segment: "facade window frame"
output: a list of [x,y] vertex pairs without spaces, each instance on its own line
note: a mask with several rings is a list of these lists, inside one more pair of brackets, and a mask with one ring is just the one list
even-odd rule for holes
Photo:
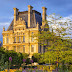
[[25,42],[25,36],[23,36],[23,42]]
[[13,46],[13,50],[16,51],[16,46]]
[[40,54],[41,52],[41,44],[40,46]]
[[34,40],[33,35],[34,33],[32,31],[32,35],[31,39],[32,43]]
[[21,37],[19,35],[19,42],[21,42]]
[[25,45],[23,45],[23,53],[25,53]]
[[9,43],[9,38],[7,36],[7,43]]
[[14,37],[14,42],[16,42],[16,37]]
[[34,52],[34,45],[31,45],[31,52]]
[[18,45],[17,48],[17,52],[20,52],[20,45]]

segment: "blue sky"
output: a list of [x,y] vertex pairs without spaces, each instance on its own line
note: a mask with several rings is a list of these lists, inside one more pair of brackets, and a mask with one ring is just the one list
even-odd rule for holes
[[38,11],[42,13],[42,8],[44,5],[47,9],[47,15],[49,15],[53,13],[59,14],[64,17],[70,17],[68,18],[72,19],[72,0],[0,0],[0,41],[2,41],[2,33],[3,27],[4,25],[6,29],[7,29],[11,22],[13,18],[13,8],[15,7],[19,9],[19,11],[24,11],[28,10],[28,7],[26,6],[30,5],[34,7],[33,9]]

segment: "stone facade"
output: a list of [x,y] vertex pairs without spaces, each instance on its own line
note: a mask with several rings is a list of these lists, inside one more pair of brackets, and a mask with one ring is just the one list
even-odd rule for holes
[[8,50],[15,50],[17,52],[26,53],[30,54],[30,58],[31,57],[33,53],[40,53],[44,50],[39,50],[41,49],[40,45],[39,45],[37,40],[36,39],[35,41],[36,37],[32,37],[32,35],[37,33],[38,35],[38,31],[40,31],[42,26],[46,24],[45,23],[41,21],[46,19],[46,8],[44,7],[42,7],[43,11],[42,17],[41,18],[41,13],[38,12],[34,10],[32,10],[33,7],[29,5],[28,6],[28,11],[26,11],[20,12],[17,8],[13,8],[14,10],[14,18],[7,30],[6,32],[4,26],[3,29],[3,33],[2,31],[3,39],[3,47],[7,49]]

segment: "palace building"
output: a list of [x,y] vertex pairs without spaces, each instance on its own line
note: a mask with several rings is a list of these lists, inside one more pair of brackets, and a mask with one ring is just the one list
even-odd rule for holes
[[33,7],[29,5],[28,6],[28,11],[26,11],[20,12],[19,9],[15,8],[13,8],[14,10],[14,18],[11,23],[7,30],[5,32],[5,28],[3,26],[3,33],[2,31],[3,39],[3,47],[7,49],[8,50],[13,50],[17,52],[26,53],[30,54],[30,58],[31,57],[33,53],[43,53],[45,51],[43,47],[42,49],[41,47],[36,39],[36,37],[32,37],[32,35],[38,33],[38,31],[43,30],[41,29],[45,24],[46,23],[42,21],[45,20],[46,20],[46,10],[48,10],[44,7],[42,7],[43,11],[42,16],[41,18],[41,13],[35,10],[33,10]]

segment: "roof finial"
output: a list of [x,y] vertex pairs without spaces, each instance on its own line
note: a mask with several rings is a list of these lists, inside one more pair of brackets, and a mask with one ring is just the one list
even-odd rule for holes
[[5,27],[3,25],[3,31],[5,31]]

